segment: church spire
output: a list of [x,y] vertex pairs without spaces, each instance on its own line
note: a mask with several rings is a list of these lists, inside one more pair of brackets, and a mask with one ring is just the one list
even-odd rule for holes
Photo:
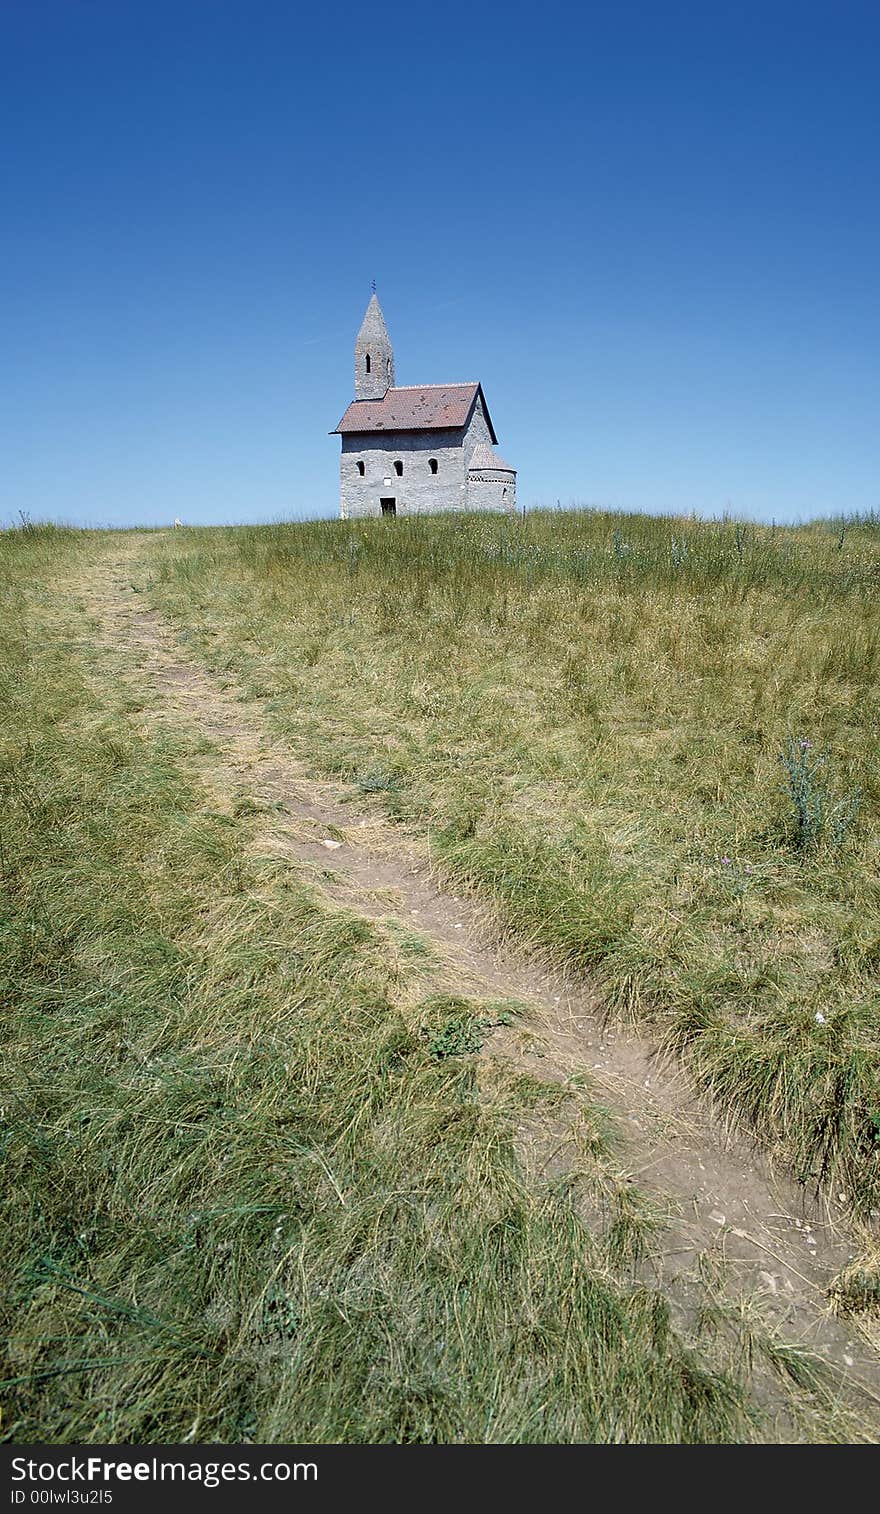
[[372,294],[355,345],[355,400],[382,399],[390,386],[394,386],[394,363],[392,347],[376,292],[374,280]]

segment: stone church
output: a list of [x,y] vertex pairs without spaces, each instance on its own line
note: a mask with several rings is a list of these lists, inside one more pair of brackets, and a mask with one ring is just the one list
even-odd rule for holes
[[515,511],[516,472],[493,451],[497,439],[480,382],[396,387],[392,347],[379,301],[373,292],[355,346],[355,397],[332,434],[341,435],[341,518],[454,511]]

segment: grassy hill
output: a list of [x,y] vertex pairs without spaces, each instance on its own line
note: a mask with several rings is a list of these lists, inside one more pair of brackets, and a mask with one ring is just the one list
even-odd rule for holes
[[724,1109],[742,1114],[767,1141],[780,1145],[803,1182],[832,1185],[867,1217],[880,1206],[880,851],[880,520],[787,529],[588,513],[536,514],[516,524],[494,518],[313,525],[195,533],[165,542],[154,592],[214,668],[234,670],[288,738],[317,764],[366,792],[385,794],[389,812],[430,830],[434,855],[450,878],[491,900],[504,920],[565,960],[600,975],[610,1011],[644,1016]]
[[[0,539],[2,739],[0,992],[5,1009],[6,1341],[0,1434],[29,1440],[719,1440],[853,1434],[802,1354],[748,1339],[674,1310],[641,1265],[657,1221],[618,1162],[611,1119],[583,1085],[565,1089],[578,1134],[575,1170],[537,1184],[523,1166],[518,1133],[538,1111],[560,1112],[560,1087],[480,1049],[491,1006],[437,994],[419,940],[326,901],[312,878],[262,845],[257,804],[220,801],[204,770],[211,733],[162,719],[146,676],[97,626],[94,569],[119,543],[108,534],[26,529]],[[598,980],[611,1016],[636,1016],[683,1059],[692,1078],[778,1150],[804,1184],[833,1192],[871,1230],[880,1198],[880,1080],[877,703],[880,530],[872,520],[784,530],[585,514],[183,531],[143,537],[132,560],[133,589],[174,624],[188,655],[240,689],[286,748],[429,843],[442,874],[490,905],[506,928]],[[840,1285],[839,1308],[871,1310],[878,1278],[869,1254]],[[788,1393],[784,1432],[759,1377],[766,1368]]]

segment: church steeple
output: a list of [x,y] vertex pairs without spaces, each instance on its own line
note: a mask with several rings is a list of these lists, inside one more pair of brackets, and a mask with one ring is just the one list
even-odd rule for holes
[[389,388],[394,386],[394,363],[392,347],[374,285],[373,290],[355,346],[355,400],[382,399]]

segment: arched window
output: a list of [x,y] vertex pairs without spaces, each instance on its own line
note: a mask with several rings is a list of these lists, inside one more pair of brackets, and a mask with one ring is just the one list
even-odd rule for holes
[[369,374],[371,371],[371,358],[368,352],[365,357],[365,362],[366,372]]
[[430,471],[432,475],[436,475],[438,471],[438,462],[436,458],[429,458],[429,465]]
[[362,478],[365,474],[365,463],[362,461],[358,461],[357,465],[358,473]]
[[394,469],[397,476],[403,476],[403,462],[399,460],[394,462]]

